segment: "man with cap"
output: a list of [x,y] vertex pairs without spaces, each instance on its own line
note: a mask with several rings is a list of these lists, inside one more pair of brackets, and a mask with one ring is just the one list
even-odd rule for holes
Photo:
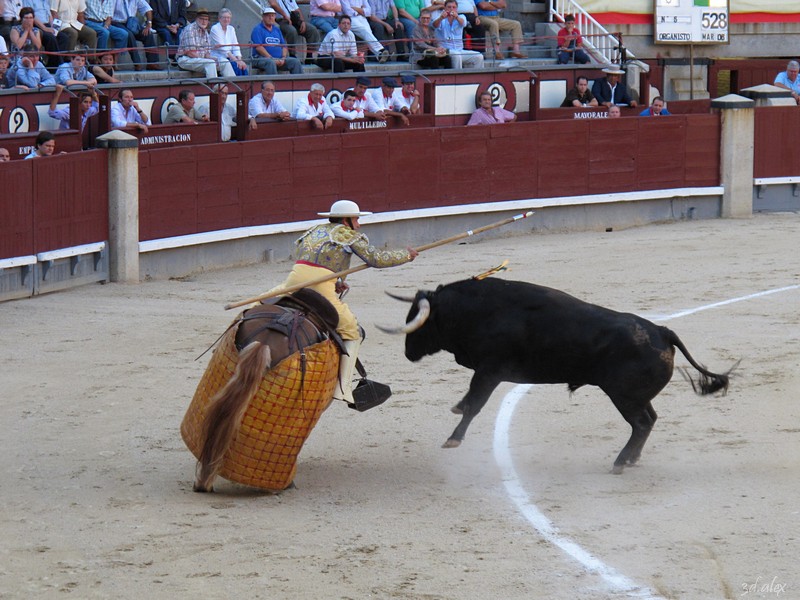
[[[338,200],[332,204],[330,211],[317,214],[329,218],[329,222],[312,227],[295,242],[295,254],[296,262],[286,280],[270,292],[276,292],[283,288],[312,281],[328,274],[335,273],[349,269],[352,256],[356,256],[373,268],[385,268],[400,265],[414,260],[419,253],[412,248],[401,250],[380,250],[370,244],[368,237],[360,231],[359,217],[373,213],[361,211],[355,202],[348,200]],[[331,302],[339,314],[338,332],[343,340],[346,353],[340,357],[339,383],[333,397],[353,404],[351,385],[362,336],[357,320],[347,305],[339,298],[350,288],[343,279],[332,279],[309,286]]]
[[371,96],[366,93],[371,84],[371,80],[367,77],[363,76],[359,76],[356,80],[356,84],[352,89],[356,95],[355,107],[362,112],[365,118],[380,120],[385,120],[385,116],[374,102]]
[[636,107],[637,103],[631,97],[625,84],[621,82],[621,76],[626,73],[617,66],[602,69],[606,77],[595,80],[592,89],[592,94],[597,100],[600,105],[605,106],[618,105]]
[[207,9],[201,8],[197,11],[195,21],[185,27],[180,37],[179,47],[177,53],[177,61],[180,68],[188,71],[204,73],[207,78],[217,78],[218,72],[222,77],[233,78],[235,74],[229,61],[225,60],[218,63],[211,53],[211,44],[209,32],[210,15]]
[[412,75],[405,75],[401,77],[402,87],[394,90],[393,97],[396,106],[404,115],[413,114],[420,114],[419,93],[415,86],[416,78]]
[[267,5],[262,11],[262,22],[255,26],[251,33],[252,55],[253,59],[252,66],[262,70],[267,74],[274,75],[279,71],[287,71],[293,74],[303,74],[303,69],[301,61],[294,57],[290,56],[285,40],[280,28],[276,23],[276,11]]
[[320,45],[317,58],[315,62],[319,67],[325,70],[331,69],[335,73],[339,73],[349,69],[355,72],[365,72],[365,58],[358,53],[355,37],[351,30],[351,18],[346,15],[341,15],[338,20],[338,27],[328,32]]
[[393,95],[395,90],[398,86],[394,77],[383,77],[380,88],[371,89],[367,92],[378,111],[384,115],[383,121],[388,116],[393,116],[398,118],[407,126],[410,124],[407,116],[400,111],[401,107],[396,102]]

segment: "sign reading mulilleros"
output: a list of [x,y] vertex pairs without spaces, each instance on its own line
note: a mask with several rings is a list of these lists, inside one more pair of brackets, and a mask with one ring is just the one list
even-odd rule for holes
[[729,43],[728,31],[729,27],[729,0],[655,0],[655,16],[654,43],[709,44],[724,44]]

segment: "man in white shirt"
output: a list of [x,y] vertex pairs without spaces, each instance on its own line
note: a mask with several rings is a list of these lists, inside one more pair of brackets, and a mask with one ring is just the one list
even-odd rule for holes
[[402,87],[394,90],[393,97],[395,103],[395,107],[404,114],[420,114],[420,108],[419,100],[420,94],[416,87],[416,78],[412,75],[404,75],[401,79]]
[[356,79],[356,84],[352,89],[356,95],[355,107],[363,111],[365,118],[385,121],[386,116],[374,102],[371,96],[366,93],[371,84],[371,80],[367,77],[361,76]]
[[248,114],[250,118],[270,119],[284,121],[291,119],[291,114],[287,111],[279,100],[275,96],[275,85],[270,81],[264,81],[261,85],[261,93],[252,97],[248,104]]
[[145,134],[148,132],[148,128],[149,120],[147,116],[141,109],[138,104],[134,99],[134,95],[131,89],[123,89],[120,93],[118,101],[112,105],[110,116],[112,127],[118,129],[134,128]]
[[327,129],[332,125],[334,118],[333,112],[324,98],[325,89],[323,85],[319,83],[314,83],[311,87],[308,96],[300,99],[296,102],[293,116],[299,121],[310,121],[315,128],[320,129]]
[[358,53],[355,37],[351,29],[351,17],[342,14],[338,20],[338,27],[328,32],[320,46],[318,56],[315,62],[319,67],[325,70],[331,69],[335,74],[349,69],[355,72],[365,72],[364,56]]
[[384,120],[386,116],[393,116],[401,120],[404,125],[409,126],[409,121],[407,116],[400,111],[400,107],[393,98],[394,90],[398,87],[394,77],[384,77],[380,88],[373,89],[368,92],[372,101],[379,111],[384,114]]
[[345,91],[341,101],[332,105],[332,111],[336,117],[345,119],[351,121],[358,119],[364,119],[364,110],[356,106],[356,93],[352,90]]

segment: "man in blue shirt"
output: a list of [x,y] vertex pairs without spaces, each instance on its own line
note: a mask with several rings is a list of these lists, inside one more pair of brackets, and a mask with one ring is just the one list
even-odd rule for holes
[[21,59],[15,73],[17,86],[24,86],[29,89],[37,89],[41,87],[55,85],[55,79],[40,61],[38,55],[32,54]]
[[800,104],[800,77],[798,77],[798,73],[800,73],[800,63],[793,60],[788,63],[786,71],[778,74],[775,79],[774,85],[789,90],[796,103]]
[[641,112],[639,116],[668,116],[672,114],[664,107],[665,103],[663,98],[660,96],[656,96],[653,100],[650,107]]
[[278,70],[287,71],[293,74],[303,74],[302,64],[297,58],[289,56],[288,50],[282,33],[276,22],[276,15],[275,10],[268,6],[262,11],[262,22],[255,26],[251,35],[251,43],[254,44],[252,51],[253,60],[251,64],[253,68],[261,69],[266,73],[272,75],[277,74]]
[[97,81],[88,71],[85,65],[85,56],[82,54],[75,54],[69,62],[62,63],[56,71],[55,76],[56,82],[62,85],[67,86],[78,84],[84,84],[90,87],[97,85]]

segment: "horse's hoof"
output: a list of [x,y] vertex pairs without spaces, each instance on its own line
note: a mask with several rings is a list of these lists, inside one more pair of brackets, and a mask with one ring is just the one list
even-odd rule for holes
[[460,440],[455,440],[457,439],[449,438],[442,446],[442,448],[455,448],[459,446],[460,446],[461,442]]
[[213,487],[207,488],[200,486],[199,485],[195,483],[193,486],[193,491],[199,493],[213,493]]
[[454,414],[459,415],[463,415],[463,410],[458,406],[460,405],[456,405],[451,408],[451,412]]
[[624,469],[624,465],[614,465],[612,468],[611,473],[617,475],[622,474]]

